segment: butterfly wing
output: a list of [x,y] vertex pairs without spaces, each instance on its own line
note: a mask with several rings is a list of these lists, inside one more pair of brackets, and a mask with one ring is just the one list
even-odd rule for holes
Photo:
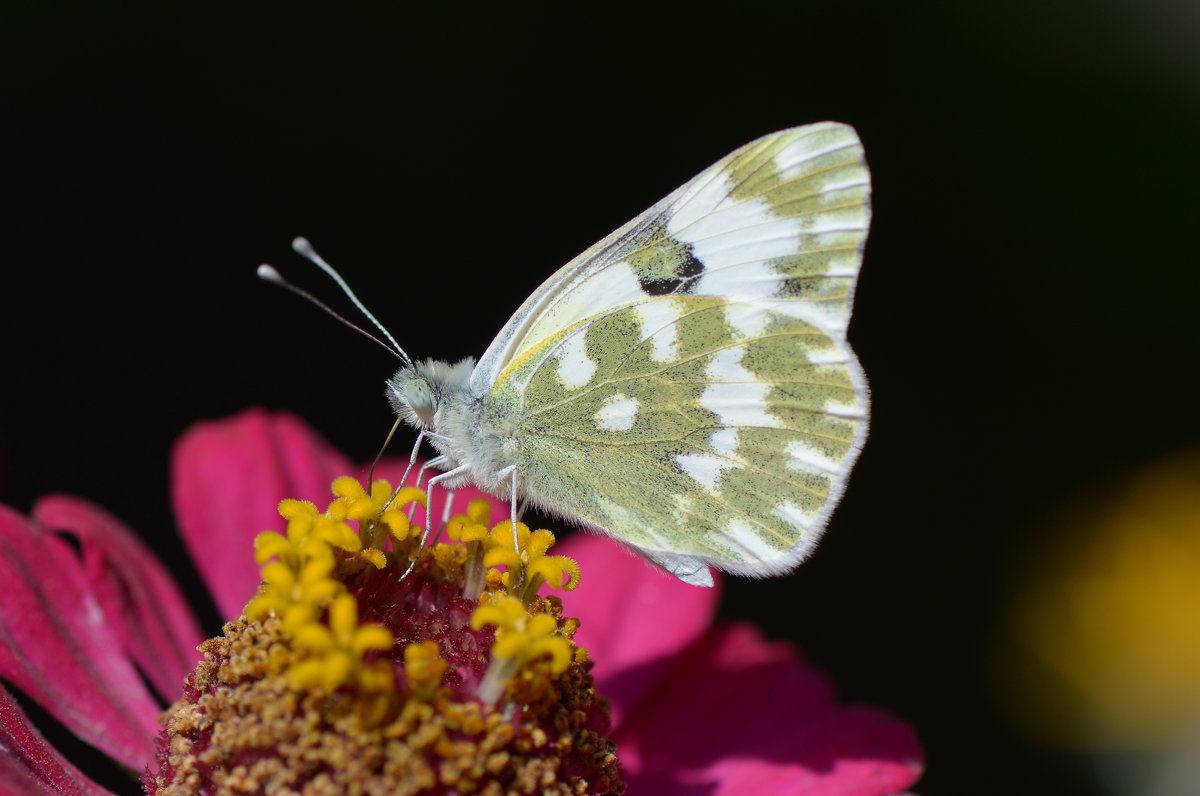
[[729,155],[556,273],[525,303],[481,359],[471,379],[488,385],[488,410],[517,424],[519,478],[526,495],[548,510],[604,530],[690,583],[711,583],[705,563],[740,574],[765,575],[789,571],[811,551],[841,493],[867,431],[867,386],[845,337],[869,216],[869,179],[858,138],[848,125],[823,123],[770,134]]

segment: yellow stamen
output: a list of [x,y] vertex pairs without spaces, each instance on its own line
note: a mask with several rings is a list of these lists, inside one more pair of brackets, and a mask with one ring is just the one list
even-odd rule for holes
[[405,669],[408,681],[415,695],[424,698],[429,698],[440,684],[443,675],[448,667],[446,663],[440,656],[437,642],[429,640],[407,644],[404,651]]
[[[542,529],[532,531],[523,523],[517,523],[515,546],[511,520],[500,521],[488,532],[485,525],[490,515],[490,505],[487,500],[477,499],[468,506],[467,514],[453,516],[447,526],[447,535],[453,540],[467,543],[466,576],[463,595],[469,599],[478,599],[483,590],[512,589],[519,580],[521,586],[512,594],[529,603],[543,583],[568,591],[577,587],[580,579],[580,569],[577,563],[568,557],[546,555],[557,539],[550,531]],[[505,567],[502,574],[496,567]],[[516,577],[523,571],[523,577]]]
[[552,674],[562,674],[574,659],[573,647],[569,640],[558,634],[558,622],[553,616],[543,613],[528,615],[523,601],[512,597],[505,597],[479,606],[471,616],[471,627],[477,630],[488,624],[496,627],[495,642],[492,649],[492,662],[480,686],[479,697],[484,703],[493,703],[500,697],[509,681],[523,668],[549,656],[549,669]]
[[[206,643],[206,661],[194,672],[193,687],[171,718],[170,764],[156,779],[156,796],[178,796],[195,790],[192,783],[243,788],[247,783],[320,781],[327,792],[423,792],[441,788],[463,793],[489,793],[517,781],[522,791],[564,794],[621,792],[612,742],[604,737],[606,707],[587,672],[588,654],[572,642],[579,621],[563,617],[561,599],[536,595],[543,582],[570,590],[579,582],[579,566],[565,557],[549,555],[555,536],[505,521],[489,529],[491,504],[479,499],[451,521],[448,535],[465,544],[434,544],[424,555],[411,580],[400,581],[423,531],[411,523],[408,507],[426,504],[423,491],[408,488],[396,494],[385,480],[366,486],[348,476],[332,483],[333,499],[322,513],[311,503],[289,500],[278,505],[288,530],[258,535],[254,553],[263,581],[242,618],[225,626],[226,637]],[[194,740],[213,715],[235,730],[213,735],[196,755]],[[477,603],[466,628],[459,589]],[[287,738],[279,747],[262,739]],[[484,568],[484,560],[508,571]]]
[[[266,531],[255,539],[255,558],[262,566],[263,587],[247,607],[247,614],[258,619],[273,613],[281,618],[281,628],[296,648],[309,656],[287,667],[288,681],[297,689],[321,688],[331,692],[354,683],[365,701],[356,708],[360,714],[383,718],[388,709],[379,700],[393,691],[391,668],[385,661],[364,662],[364,656],[372,651],[390,649],[394,642],[393,633],[383,626],[359,623],[357,602],[336,574],[337,560],[335,549],[382,570],[387,564],[387,554],[373,544],[366,546],[346,520],[355,520],[376,539],[375,527],[385,524],[395,533],[397,527],[409,530],[407,521],[398,510],[389,510],[385,520],[383,509],[393,494],[387,481],[375,481],[369,494],[355,478],[341,477],[330,487],[336,497],[323,514],[306,501],[283,500],[278,511],[288,522],[287,535]],[[400,492],[407,501],[424,500],[422,491],[409,488]]]
[[[605,708],[588,673],[576,664],[543,687],[529,676],[547,669],[520,672],[518,682],[505,694],[514,704],[497,707],[483,704],[451,677],[439,644],[459,644],[453,637],[437,642],[427,639],[406,645],[401,663],[403,691],[388,694],[398,664],[390,659],[375,659],[361,665],[353,702],[342,698],[349,690],[330,699],[330,691],[353,661],[314,660],[284,633],[276,616],[259,622],[243,618],[227,625],[223,636],[204,643],[205,660],[189,678],[190,689],[165,718],[168,736],[159,770],[152,773],[150,792],[160,796],[228,790],[280,790],[329,793],[506,792],[569,794],[622,792],[612,741],[604,736]],[[559,608],[549,599],[541,608]]]
[[[251,616],[279,615],[281,629],[302,656],[284,667],[292,688],[333,691],[352,685],[358,694],[355,710],[359,716],[386,716],[391,708],[379,699],[393,694],[394,680],[388,662],[363,660],[373,651],[388,650],[394,643],[393,633],[383,626],[359,624],[357,602],[339,578],[339,561],[360,560],[382,570],[390,560],[382,547],[389,535],[395,545],[419,538],[422,529],[412,526],[401,505],[426,502],[424,492],[410,488],[401,490],[393,502],[391,485],[377,480],[368,492],[355,478],[343,477],[332,483],[333,500],[322,514],[311,503],[283,501],[279,512],[289,520],[287,535],[266,531],[256,539],[256,558],[262,565],[263,587],[247,609]],[[466,543],[464,567],[463,547],[440,544],[431,552],[433,563],[466,573],[466,596],[476,599],[488,588],[470,621],[476,631],[489,624],[496,628],[490,663],[477,689],[483,703],[495,703],[519,674],[524,684],[545,682],[588,657],[570,641],[579,622],[561,619],[561,605],[555,598],[539,599],[536,592],[543,582],[565,590],[575,589],[580,579],[579,565],[569,558],[547,554],[556,541],[551,532],[504,520],[487,530],[491,507],[487,500],[476,500],[448,523],[448,536]],[[412,692],[424,700],[433,697],[447,668],[435,641],[411,643],[404,650],[406,673]],[[358,535],[348,522],[359,522]]]

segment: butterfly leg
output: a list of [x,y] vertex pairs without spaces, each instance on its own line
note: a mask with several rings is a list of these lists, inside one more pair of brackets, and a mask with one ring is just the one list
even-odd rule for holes
[[420,558],[421,554],[425,548],[429,537],[431,520],[431,510],[433,499],[434,485],[444,480],[467,473],[469,469],[468,465],[463,465],[429,479],[426,496],[426,522],[418,548],[405,572],[400,577],[398,581],[402,582],[411,574]]
[[407,480],[408,476],[412,469],[417,459],[422,442],[424,441],[428,432],[421,431],[417,436],[413,447],[411,451],[407,466],[400,483],[402,486]]
[[436,545],[440,538],[441,533],[447,527],[457,490],[456,488],[449,488],[447,491],[447,496],[443,504],[442,515],[436,532],[430,545]]
[[[384,509],[388,508],[406,483],[414,465],[415,465],[422,442],[428,439],[437,439],[445,441],[444,437],[429,431],[421,431],[418,435],[410,454],[407,466],[389,501],[385,504]],[[420,489],[421,481],[421,476],[429,466],[436,466],[445,460],[445,456],[437,456],[421,464],[416,485]],[[371,470],[373,474],[375,464],[373,464]],[[368,479],[368,490],[371,483]],[[409,520],[413,519],[410,514]]]
[[[423,463],[419,469],[414,484],[415,488],[423,488],[427,471],[440,467],[446,460],[444,456],[437,456]],[[408,518],[410,522],[414,519],[416,508],[415,503],[409,510]]]
[[[417,458],[421,444],[429,433],[425,431],[421,431],[418,435],[413,447],[405,470],[391,497],[384,507],[385,511],[391,504],[405,484]],[[371,484],[370,477],[367,485],[369,491]],[[373,474],[375,463],[372,463],[371,472]],[[388,438],[390,441],[391,433]]]
[[[514,550],[518,561],[522,560],[517,527],[518,514],[517,485],[517,468],[515,464],[499,470],[496,476],[503,477],[507,476],[510,481],[510,518],[513,537]],[[523,569],[519,575],[519,579],[516,585],[519,586],[524,574]]]

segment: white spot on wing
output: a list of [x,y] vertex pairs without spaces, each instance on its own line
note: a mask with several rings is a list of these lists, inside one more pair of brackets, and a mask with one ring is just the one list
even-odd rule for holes
[[740,363],[746,350],[744,345],[735,345],[720,350],[715,353],[707,368],[707,374],[712,380],[731,382],[755,380],[753,374]]
[[771,385],[752,383],[709,385],[701,395],[700,402],[703,407],[716,415],[721,424],[727,426],[772,427],[782,427],[780,420],[767,412],[765,400]]
[[827,266],[826,275],[830,277],[853,277],[857,276],[859,269],[859,263],[857,254],[844,253],[831,256]]
[[559,382],[569,389],[576,389],[588,384],[591,380],[597,368],[597,363],[588,356],[585,346],[586,331],[582,329],[567,336],[560,346],[556,355],[558,366],[557,378]]
[[765,261],[794,254],[797,250],[803,225],[798,218],[773,216],[768,205],[761,198],[740,202],[727,209],[723,209],[707,217],[687,230],[683,238],[692,245],[693,254],[710,269],[722,269],[755,261]]
[[637,399],[618,393],[607,398],[595,414],[594,419],[601,428],[608,431],[629,431],[635,423],[640,404]]
[[708,440],[710,448],[718,455],[730,458],[736,457],[739,441],[738,437],[739,433],[737,428],[722,428],[711,435]]
[[772,511],[773,514],[786,522],[798,530],[803,531],[807,531],[810,523],[810,518],[796,504],[789,502],[785,502],[775,507]]
[[707,374],[712,381],[700,395],[700,404],[715,415],[722,426],[733,426],[782,427],[781,421],[767,411],[766,398],[772,385],[757,382],[753,374],[740,363],[746,349],[742,346],[734,346],[717,352],[708,366]]
[[670,299],[660,299],[645,302],[638,305],[637,310],[641,323],[641,334],[652,346],[650,357],[654,362],[669,362],[678,359],[676,323],[681,315],[680,303]]
[[809,447],[799,440],[794,440],[787,445],[785,450],[790,457],[788,464],[789,469],[801,472],[810,472],[814,470],[834,475],[839,475],[842,469],[840,465],[820,452]]
[[832,337],[840,339],[844,338],[850,315],[848,307],[840,307],[811,302],[777,298],[764,300],[760,302],[764,308],[791,317],[801,320],[827,333]]
[[846,354],[842,351],[835,347],[810,347],[805,350],[805,355],[810,363],[817,365],[824,365],[845,364],[846,360]]
[[[713,266],[710,260],[701,255],[700,251],[695,250],[695,255],[706,266],[706,270],[699,278],[693,291],[697,295],[709,295],[720,296],[739,301],[753,301],[772,297],[779,292],[782,276],[773,266],[763,261],[746,262],[747,258],[738,257],[740,264],[735,267],[721,267]],[[789,246],[787,253],[794,251],[795,246]]]
[[826,414],[837,417],[855,420],[866,420],[866,414],[861,404],[855,405],[847,405],[830,401],[823,407],[822,411]]
[[723,472],[732,467],[733,463],[717,457],[703,454],[679,454],[674,458],[685,474],[705,488],[713,492],[718,492],[718,481]]
[[751,557],[764,562],[779,559],[781,552],[769,546],[755,533],[753,526],[743,520],[733,519],[728,524],[725,531],[731,543],[741,548]]
[[769,316],[768,312],[761,306],[744,303],[729,303],[723,309],[726,322],[735,329],[745,338],[757,338],[765,331]]

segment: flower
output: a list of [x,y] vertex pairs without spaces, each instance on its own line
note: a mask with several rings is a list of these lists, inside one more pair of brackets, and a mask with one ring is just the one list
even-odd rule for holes
[[[874,708],[844,706],[835,701],[828,682],[784,643],[767,643],[748,624],[712,625],[717,591],[693,588],[655,571],[606,538],[576,534],[541,566],[542,579],[580,582],[565,612],[582,620],[574,639],[589,651],[598,692],[612,701],[613,732],[630,793],[799,793],[886,794],[904,790],[920,776],[921,754],[910,727]],[[148,548],[112,516],[76,497],[50,496],[39,501],[29,518],[0,506],[0,573],[7,585],[0,606],[0,675],[76,735],[137,774],[154,761],[159,707],[148,685],[166,701],[178,700],[183,679],[197,666],[202,635],[178,588]],[[184,540],[223,615],[239,617],[263,576],[250,548],[257,533],[278,526],[278,498],[319,499],[337,477],[353,471],[349,463],[295,418],[253,410],[227,420],[198,424],[181,439],[173,455],[173,499]],[[0,792],[75,794],[107,793],[44,741],[9,693],[0,689]],[[547,652],[546,666],[558,667],[553,628],[515,606],[499,604],[474,621],[481,633],[495,632],[518,663]],[[365,631],[356,612],[368,606],[344,604],[327,635],[304,630],[314,650],[350,650],[368,664],[384,640],[377,631]],[[402,651],[414,683],[432,687],[443,674],[436,650],[418,642]],[[344,500],[370,500],[370,492],[342,484]],[[463,489],[454,506],[469,517],[468,500],[478,494]],[[377,473],[398,483],[398,464],[388,463]],[[525,540],[545,555],[544,538]],[[211,656],[219,639],[204,643]],[[357,566],[374,567],[368,555]],[[527,593],[507,599],[540,599]],[[580,560],[584,577],[570,565]]]

